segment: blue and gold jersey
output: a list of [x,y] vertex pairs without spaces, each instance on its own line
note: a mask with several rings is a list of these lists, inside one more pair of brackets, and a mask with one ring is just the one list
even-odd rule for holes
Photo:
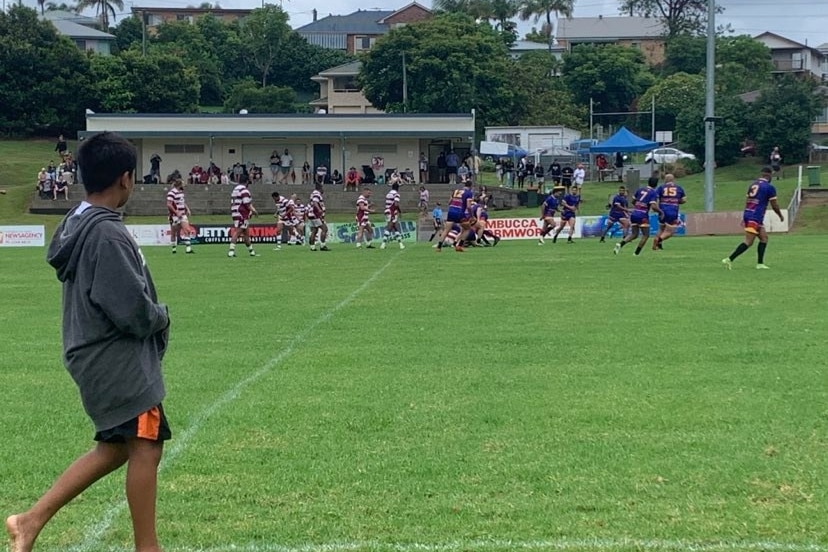
[[626,217],[626,212],[625,210],[628,206],[628,201],[627,197],[617,194],[612,199],[610,206],[609,216],[616,219]]
[[542,205],[543,209],[543,217],[553,217],[558,210],[559,206],[559,202],[554,196],[550,194],[546,199]]
[[744,220],[749,221],[753,221],[761,224],[764,220],[765,215],[768,205],[771,200],[776,199],[777,193],[775,187],[766,180],[760,178],[753,183],[748,189],[746,203],[743,216]]
[[684,189],[673,182],[668,182],[656,188],[656,193],[658,200],[660,209],[663,211],[678,211],[679,207],[685,195]]
[[638,214],[646,216],[649,212],[651,204],[657,201],[656,189],[648,187],[644,187],[637,189],[634,196],[633,211]]
[[[569,216],[574,216],[577,208],[582,198],[578,195],[571,194],[567,194],[563,200],[564,205],[563,210],[563,214]],[[568,209],[567,205],[570,207]]]

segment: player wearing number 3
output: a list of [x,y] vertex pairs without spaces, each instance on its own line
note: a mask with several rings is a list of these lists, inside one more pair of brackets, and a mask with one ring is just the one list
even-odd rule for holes
[[671,237],[680,224],[679,211],[679,206],[686,202],[686,195],[682,187],[677,185],[674,181],[674,175],[670,174],[666,174],[664,183],[656,189],[656,193],[662,214],[660,218],[659,230],[653,242],[652,250],[657,250],[662,249],[662,243]]
[[722,264],[728,269],[732,269],[732,261],[750,248],[757,237],[759,238],[757,269],[769,269],[764,263],[764,256],[768,241],[768,235],[763,223],[768,204],[770,205],[781,221],[785,220],[778,205],[776,189],[770,182],[773,172],[771,167],[763,167],[760,178],[753,182],[747,193],[746,204],[743,214],[743,222],[745,234],[744,242],[739,245],[730,256],[722,260]]

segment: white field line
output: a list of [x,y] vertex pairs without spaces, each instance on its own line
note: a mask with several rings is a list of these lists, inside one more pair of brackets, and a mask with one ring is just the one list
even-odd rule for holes
[[[167,547],[164,552],[386,552],[471,552],[496,550],[612,552],[623,550],[640,550],[658,552],[828,552],[828,545],[800,543],[784,543],[769,541],[700,541],[620,538],[611,539],[561,539],[526,541],[512,540],[475,540],[440,543],[386,543],[375,541],[363,541],[297,545],[292,546],[266,543],[230,544],[211,547]],[[101,552],[133,552],[130,548],[107,547],[97,549]]]
[[[334,315],[347,306],[372,285],[401,253],[397,253],[362,284],[347,297],[324,313],[291,339],[283,349],[257,370],[228,390],[199,414],[186,429],[176,435],[165,450],[159,471],[163,471],[188,449],[191,442],[208,420],[226,405],[237,399],[244,390],[261,379],[285,361],[311,334],[318,327],[331,319]],[[101,541],[115,519],[127,506],[126,500],[120,500],[108,508],[96,522],[88,526],[84,533],[84,540],[79,544],[69,549],[74,552],[97,552],[101,550]]]

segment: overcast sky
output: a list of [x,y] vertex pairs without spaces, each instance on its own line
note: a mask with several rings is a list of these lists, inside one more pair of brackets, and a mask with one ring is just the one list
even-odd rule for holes
[[[717,17],[717,24],[730,24],[738,34],[749,34],[754,36],[765,31],[770,31],[814,47],[828,42],[828,0],[718,0],[725,12]],[[412,0],[280,0],[265,0],[270,3],[280,3],[290,16],[291,25],[295,28],[312,21],[312,9],[317,8],[320,18],[330,14],[347,14],[360,9],[396,9],[406,5]],[[619,0],[575,0],[575,17],[618,15]],[[125,11],[127,15],[132,5],[161,6],[179,6],[198,5],[203,0],[124,0]],[[225,7],[261,7],[261,0],[209,0]],[[521,25],[520,31],[523,35],[531,27],[531,23]],[[431,8],[431,0],[420,0],[421,4]],[[35,0],[23,0],[26,5],[35,6]],[[118,21],[123,16],[119,14]]]

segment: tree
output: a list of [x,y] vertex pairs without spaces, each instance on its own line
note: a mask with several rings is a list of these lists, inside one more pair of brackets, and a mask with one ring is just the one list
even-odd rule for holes
[[272,71],[275,75],[271,80],[271,84],[290,87],[297,91],[310,93],[319,91],[319,85],[310,79],[320,72],[355,60],[356,58],[344,52],[324,48],[310,44],[302,37],[296,33],[291,33],[287,36],[279,55],[273,64]]
[[225,112],[236,113],[245,108],[249,113],[295,113],[297,109],[297,99],[295,91],[288,87],[277,87],[273,86],[259,87],[253,80],[244,80],[234,85],[224,104]]
[[589,105],[591,97],[596,111],[603,112],[619,112],[628,110],[635,99],[654,83],[654,77],[645,62],[642,53],[636,49],[614,45],[580,45],[574,47],[571,52],[564,55],[563,69],[564,79],[577,102],[583,105]]
[[0,12],[0,76],[0,99],[0,132],[10,135],[49,134],[66,133],[84,127],[84,109],[89,105],[91,94],[89,60],[68,38],[59,35],[51,22],[39,20],[36,10],[13,4],[7,12]]
[[521,86],[517,88],[516,107],[520,109],[517,124],[534,126],[561,125],[583,131],[588,129],[588,113],[585,107],[576,103],[570,91],[561,78],[550,77],[548,70],[548,55],[544,52],[530,52],[523,55],[513,63],[514,82],[520,82]]
[[260,72],[262,86],[266,86],[269,74],[289,35],[293,32],[288,25],[288,16],[281,8],[273,5],[266,5],[265,7],[253,10],[249,16],[245,18],[241,24],[241,38],[249,58],[253,64]]
[[[745,137],[745,129],[750,125],[749,106],[736,96],[725,94],[717,94],[716,101],[716,115],[721,118],[716,124],[715,141],[715,160],[718,166],[724,166],[732,163],[740,154],[740,144]],[[705,160],[705,126],[704,122],[705,106],[704,93],[686,99],[687,103],[676,118],[676,128],[678,139],[682,147],[695,154],[699,160]]]
[[[536,24],[545,16],[545,23],[541,30],[546,34],[550,60],[552,59],[552,53],[554,37],[553,30],[552,15],[554,14],[557,21],[559,14],[568,18],[572,16],[574,5],[574,0],[522,0],[519,10],[519,15],[522,20],[526,21],[530,19]],[[549,74],[553,74],[552,69]]]
[[[476,24],[470,17],[457,14],[441,14],[430,20],[394,29],[379,41],[364,58],[360,78],[364,94],[376,107],[388,111],[467,113],[474,107],[477,111],[479,124],[509,124],[516,118],[514,86],[510,79],[510,60],[507,49],[497,32],[488,26]],[[406,60],[408,89],[408,105],[403,104],[403,54]]]
[[646,109],[650,107],[654,97],[656,102],[656,130],[674,130],[676,126],[676,119],[688,102],[696,102],[704,96],[705,78],[699,74],[676,73],[661,80],[649,88],[638,101],[639,107]]
[[[142,23],[140,17],[129,17],[122,20],[111,32],[115,37],[115,53],[121,52],[127,50],[134,45],[140,47],[144,38]],[[152,36],[147,35],[146,39],[150,42],[152,41]]]
[[169,54],[149,53],[145,56],[133,49],[121,54],[125,67],[125,80],[130,84],[133,95],[132,109],[138,112],[151,113],[188,113],[197,111],[199,94],[199,83],[196,69],[188,66],[177,56]]
[[127,77],[126,65],[120,57],[111,56],[94,55],[90,58],[94,100],[88,107],[95,111],[107,112],[112,113],[131,111],[134,94]]
[[116,13],[115,8],[123,12],[124,6],[123,0],[79,0],[76,10],[79,12],[89,8],[95,8],[96,14],[100,17],[101,27],[102,31],[107,31],[110,26],[110,14],[112,23],[116,18]]
[[[707,10],[708,0],[624,0],[618,10],[622,13],[663,19],[667,29],[667,37],[673,37],[683,33],[700,34],[705,31],[707,20]],[[721,7],[717,7],[717,13],[721,13]]]
[[517,24],[511,20],[519,11],[519,0],[434,0],[432,7],[439,12],[464,14],[479,20],[485,20],[494,24],[494,28],[500,33],[507,46],[511,46],[517,38]]
[[199,27],[184,21],[164,22],[157,27],[152,52],[169,54],[178,57],[184,61],[186,65],[196,70],[200,84],[199,103],[203,105],[222,105],[224,92],[220,64],[213,47],[212,41],[203,35]]
[[786,163],[802,161],[807,159],[811,137],[811,128],[813,120],[822,110],[825,104],[825,99],[815,83],[808,80],[801,80],[786,74],[763,88],[759,97],[751,106],[751,118],[757,150],[760,154],[768,154],[774,146],[779,146]]
[[57,4],[54,2],[48,1],[50,2],[45,2],[45,11],[58,11],[77,12],[77,6],[73,4],[69,4],[63,3]]
[[664,74],[669,75],[677,73],[696,74],[704,72],[706,64],[706,38],[702,36],[695,36],[688,33],[681,33],[667,38],[665,45],[665,59],[663,65]]
[[748,35],[742,35],[731,37],[719,37],[716,41],[716,58],[717,68],[716,73],[717,87],[733,94],[738,94],[758,89],[766,85],[770,79],[773,69],[772,56],[769,48]]

